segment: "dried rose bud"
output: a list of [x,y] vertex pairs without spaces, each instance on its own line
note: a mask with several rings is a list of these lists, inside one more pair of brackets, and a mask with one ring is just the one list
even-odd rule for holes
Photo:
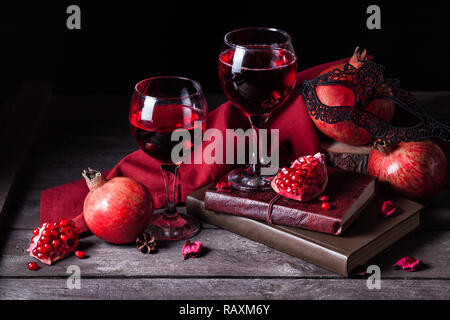
[[399,259],[393,266],[393,268],[397,270],[401,269],[409,272],[416,271],[418,267],[422,265],[422,261],[419,259],[414,258],[414,257],[409,256]]
[[384,201],[381,208],[381,211],[384,217],[388,217],[394,213],[397,209],[397,208],[393,202],[394,201],[388,200],[390,201]]
[[192,244],[188,239],[182,249],[182,255],[184,260],[191,258],[195,258],[199,256],[200,256],[202,249],[202,242],[196,241],[195,240]]

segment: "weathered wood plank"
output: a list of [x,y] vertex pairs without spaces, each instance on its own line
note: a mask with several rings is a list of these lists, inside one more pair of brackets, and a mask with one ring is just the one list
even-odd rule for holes
[[2,166],[0,166],[0,216],[4,215],[9,200],[14,192],[17,179],[24,164],[33,142],[40,121],[43,116],[46,107],[51,96],[51,89],[49,84],[45,82],[35,81],[30,81],[24,83],[15,103],[8,114],[8,121],[5,122],[5,126],[0,133],[0,147],[2,151]]
[[[32,231],[20,230],[5,232],[0,265],[0,277],[22,277],[65,276],[67,267],[74,264],[80,266],[84,276],[89,277],[222,277],[241,277],[340,278],[340,276],[303,261],[221,229],[205,229],[193,238],[203,242],[207,249],[206,253],[202,258],[182,260],[181,251],[184,241],[164,243],[157,254],[145,255],[136,250],[133,245],[120,246],[108,244],[93,236],[82,239],[80,245],[90,257],[80,260],[73,256],[67,258],[50,267],[45,266],[37,272],[30,272],[25,266],[31,259],[26,251]],[[450,256],[447,251],[450,246],[450,231],[430,231],[422,230],[413,233],[401,240],[370,263],[380,266],[382,279],[397,278],[440,278],[450,279]],[[411,273],[391,269],[392,265],[399,259],[410,254],[421,259],[429,266],[425,270]]]
[[0,279],[0,299],[132,299],[142,300],[147,299],[169,300],[176,299],[191,299],[195,300],[210,299],[284,299],[288,300],[299,299],[312,299],[323,300],[327,299],[350,300],[403,300],[428,299],[445,300],[450,298],[450,285],[449,280],[430,280],[426,281],[414,280],[381,280],[381,290],[368,290],[366,280],[312,279],[195,279],[191,278],[183,279],[91,279],[81,278],[81,289],[67,289],[67,278],[55,279]]
[[252,276],[257,275],[268,276],[282,274],[286,276],[303,276],[312,275],[334,277],[333,274],[255,242],[248,240],[226,231],[217,229],[213,230],[203,230],[194,238],[203,242],[207,249],[206,254],[201,258],[186,260],[182,259],[181,251],[184,241],[162,243],[158,253],[151,255],[142,254],[132,245],[117,246],[105,243],[93,235],[82,240],[80,245],[90,257],[80,260],[73,256],[67,258],[51,267],[45,267],[37,272],[29,272],[25,264],[31,259],[26,251],[31,235],[30,231],[20,230],[7,233],[0,263],[0,277],[5,276],[33,277],[46,276],[64,276],[68,265],[76,264],[81,267],[85,276],[148,276],[152,277],[171,276]]

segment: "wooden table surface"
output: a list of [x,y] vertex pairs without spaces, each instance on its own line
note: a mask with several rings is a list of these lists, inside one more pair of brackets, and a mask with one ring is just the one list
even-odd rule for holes
[[[427,204],[422,216],[422,227],[404,238],[372,261],[382,269],[380,290],[368,290],[365,279],[347,279],[295,258],[211,225],[204,224],[202,231],[193,238],[203,242],[208,249],[204,257],[183,261],[181,254],[182,242],[167,243],[156,255],[143,255],[132,245],[119,246],[108,244],[91,235],[80,240],[80,245],[90,257],[81,261],[72,255],[51,267],[45,266],[35,273],[27,270],[27,263],[32,260],[26,251],[33,228],[39,225],[40,194],[42,190],[78,179],[82,170],[88,166],[101,170],[112,168],[123,156],[137,149],[128,129],[127,114],[130,97],[126,95],[55,95],[46,99],[47,109],[40,127],[34,135],[31,152],[22,152],[23,160],[13,163],[0,162],[0,168],[19,171],[14,179],[14,188],[10,190],[11,176],[1,176],[3,180],[0,191],[4,200],[9,189],[8,202],[0,217],[0,299],[298,299],[450,299],[450,189],[448,185],[438,196]],[[438,119],[450,124],[450,92],[418,92],[417,96]],[[428,266],[425,270],[410,273],[392,270],[391,265],[400,258],[409,255],[419,258]],[[69,265],[78,265],[81,270],[81,289],[68,289],[66,285]],[[216,107],[225,98],[220,95],[208,95],[209,107]],[[8,150],[2,149],[2,153],[20,150],[17,146]],[[30,103],[30,99],[22,99],[18,104]]]

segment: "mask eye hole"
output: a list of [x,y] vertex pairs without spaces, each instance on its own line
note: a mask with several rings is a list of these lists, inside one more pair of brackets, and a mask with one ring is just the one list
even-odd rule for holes
[[422,123],[422,119],[419,118],[408,110],[397,104],[395,104],[394,114],[392,119],[391,124],[397,127],[404,127],[402,128],[410,127],[418,125]]
[[344,106],[349,107],[347,106],[353,107],[355,104],[355,95],[353,91],[349,88],[343,85],[333,84],[335,85],[318,85],[316,88],[316,93],[317,97],[322,104],[331,107],[340,107]]

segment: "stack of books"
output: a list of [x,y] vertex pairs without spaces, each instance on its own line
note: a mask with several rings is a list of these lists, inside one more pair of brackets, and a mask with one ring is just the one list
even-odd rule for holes
[[322,210],[320,200],[301,202],[284,197],[277,200],[271,209],[271,220],[267,220],[269,203],[277,194],[271,190],[260,192],[247,192],[233,189],[229,192],[217,191],[213,185],[201,189],[188,196],[186,203],[188,213],[204,221],[235,233],[344,276],[349,276],[352,270],[365,264],[385,249],[419,226],[421,205],[415,202],[401,198],[392,199],[397,207],[396,213],[386,218],[381,213],[381,207],[384,200],[383,196],[376,194],[376,180],[368,175],[347,171],[337,168],[328,168],[329,182],[325,192],[330,198],[331,210]]

